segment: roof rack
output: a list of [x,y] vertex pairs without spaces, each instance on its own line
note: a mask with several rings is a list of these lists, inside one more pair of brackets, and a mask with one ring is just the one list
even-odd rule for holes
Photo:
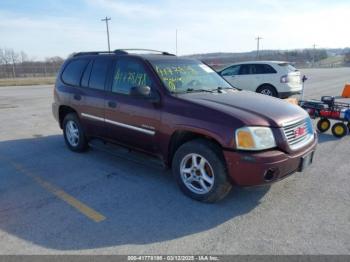
[[83,52],[73,53],[72,56],[74,57],[88,55],[92,55],[107,54],[113,54],[112,52],[104,51],[90,51],[88,52]]
[[114,53],[117,54],[129,54],[131,50],[132,51],[144,51],[148,52],[157,53],[164,55],[175,56],[175,55],[168,52],[161,51],[150,49],[142,49],[136,48],[132,48],[130,49],[118,49],[114,50]]
[[140,49],[134,48],[136,49],[117,49],[113,51],[110,52],[106,51],[96,51],[82,52],[74,53],[70,56],[74,57],[92,55],[101,55],[105,54],[109,55],[114,54],[121,55],[125,55],[130,53],[133,51],[143,51],[147,52],[156,53],[164,55],[174,56],[176,55],[167,52],[149,49]]

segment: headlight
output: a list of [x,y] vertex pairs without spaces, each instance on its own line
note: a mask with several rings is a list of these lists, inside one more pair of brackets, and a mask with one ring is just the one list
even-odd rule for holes
[[276,147],[276,144],[274,136],[271,129],[267,127],[242,127],[244,128],[237,129],[235,134],[236,142],[237,149],[244,150],[261,150],[268,149]]

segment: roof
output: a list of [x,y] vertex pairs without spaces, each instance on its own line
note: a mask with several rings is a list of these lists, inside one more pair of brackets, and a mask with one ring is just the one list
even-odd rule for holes
[[286,63],[290,63],[287,61],[277,61],[261,60],[257,60],[255,61],[251,61],[237,62],[230,65],[243,64],[250,64],[254,63],[255,64],[267,64],[265,63],[269,64],[270,63],[275,64]]

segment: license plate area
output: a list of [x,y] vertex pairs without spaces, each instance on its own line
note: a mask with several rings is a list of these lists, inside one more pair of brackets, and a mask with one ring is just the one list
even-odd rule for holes
[[314,151],[311,152],[301,158],[299,168],[299,170],[297,171],[302,172],[306,169],[312,164],[314,155]]

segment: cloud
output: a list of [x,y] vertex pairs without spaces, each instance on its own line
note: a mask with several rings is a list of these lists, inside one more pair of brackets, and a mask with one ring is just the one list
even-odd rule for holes
[[80,3],[82,7],[75,10],[67,2],[59,8],[72,11],[63,13],[55,12],[56,7],[48,11],[46,15],[36,15],[35,11],[19,15],[16,10],[0,10],[0,33],[2,37],[1,45],[19,50],[23,50],[30,54],[40,57],[55,55],[65,56],[74,51],[85,50],[101,50],[106,49],[106,42],[105,25],[99,20],[106,15],[113,17],[110,26],[112,48],[137,47],[165,50],[175,53],[175,30],[178,29],[178,38],[179,54],[185,54],[211,52],[233,52],[254,50],[256,46],[255,37],[259,35],[263,36],[262,45],[264,49],[290,49],[310,47],[315,43],[320,47],[344,47],[350,44],[350,36],[347,32],[347,20],[350,3],[346,1],[337,1],[330,3],[324,0],[306,1],[297,0],[293,1],[268,0],[236,1],[223,0],[219,2],[215,1],[194,0],[182,1],[169,0],[165,1],[85,0]]

